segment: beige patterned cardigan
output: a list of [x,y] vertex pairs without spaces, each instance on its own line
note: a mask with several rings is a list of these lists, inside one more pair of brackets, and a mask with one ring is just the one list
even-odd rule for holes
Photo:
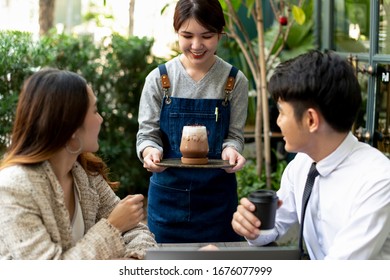
[[101,176],[88,176],[80,164],[76,162],[72,170],[73,175],[79,189],[80,202],[85,226],[85,236],[74,245],[72,241],[71,223],[67,209],[64,203],[63,191],[48,161],[34,166],[11,166],[0,171],[0,259],[112,259],[133,257],[134,258],[144,258],[146,248],[157,247],[153,234],[148,230],[146,225],[140,223],[137,227],[127,232],[122,236],[118,230],[112,226],[106,219],[114,207],[120,200]]

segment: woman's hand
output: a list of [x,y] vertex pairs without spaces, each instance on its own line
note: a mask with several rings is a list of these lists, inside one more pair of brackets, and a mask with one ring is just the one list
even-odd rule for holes
[[144,216],[143,202],[144,196],[140,194],[135,195],[129,195],[120,201],[113,210],[107,219],[113,226],[123,233],[132,229],[137,226],[140,221],[144,219],[145,215]]
[[156,148],[152,147],[148,147],[146,148],[145,148],[142,154],[143,158],[143,167],[147,169],[147,171],[152,172],[160,172],[164,171],[167,167],[162,167],[155,164],[160,162],[162,157],[162,153]]
[[226,147],[222,152],[222,159],[224,160],[228,160],[229,162],[229,164],[235,164],[235,166],[231,168],[227,168],[224,170],[228,173],[232,173],[236,172],[240,170],[244,167],[246,160],[239,152],[232,147]]

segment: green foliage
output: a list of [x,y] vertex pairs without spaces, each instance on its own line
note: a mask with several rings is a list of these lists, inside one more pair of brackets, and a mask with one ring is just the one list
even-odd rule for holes
[[293,5],[292,12],[294,20],[300,25],[304,24],[305,20],[306,20],[306,16],[304,10],[299,7],[295,5]]
[[[247,197],[251,192],[261,189],[266,189],[266,183],[265,172],[261,173],[261,177],[258,176],[256,169],[256,163],[253,159],[249,159],[243,169],[237,172],[238,194],[239,200],[243,197]],[[276,191],[280,188],[280,183],[283,171],[287,165],[287,161],[281,159],[277,164],[275,171],[271,175],[271,189]]]
[[128,38],[115,34],[107,38],[103,42],[96,44],[91,36],[74,36],[53,33],[34,42],[30,34],[17,32],[0,32],[0,137],[0,154],[4,153],[11,130],[19,91],[24,80],[37,69],[47,66],[70,70],[79,73],[89,82],[98,98],[98,108],[104,119],[99,138],[100,142],[99,154],[107,163],[111,170],[111,178],[122,182],[117,194],[122,197],[132,193],[146,193],[149,177],[137,157],[135,145],[136,140],[139,100],[146,75],[162,61],[152,56],[151,51],[153,40],[145,38],[132,37]]
[[95,3],[90,1],[88,5],[88,10],[83,16],[83,21],[86,22],[94,22],[97,26],[102,27],[109,21],[114,21],[114,16],[112,15],[112,11],[108,11],[108,7],[107,7],[105,2],[103,3],[103,7],[101,7]]
[[40,66],[49,66],[61,69],[65,69],[76,72],[83,75],[89,82],[94,82],[88,79],[91,78],[91,74],[95,75],[99,63],[100,53],[100,47],[94,44],[92,36],[87,35],[79,36],[71,36],[64,34],[58,34],[53,32],[47,36],[41,38],[37,46],[36,50],[40,55],[41,60],[39,62]]
[[[295,11],[294,19],[301,22],[298,24],[293,24],[291,28],[284,48],[279,57],[281,61],[284,61],[297,56],[310,50],[315,48],[313,31],[314,27],[313,14],[313,0],[309,0],[311,1],[306,1],[301,9],[296,8]],[[272,42],[275,37],[278,33],[279,27],[279,23],[275,21],[274,25],[265,33],[265,38],[266,46],[269,47],[269,43],[268,45],[267,42]],[[278,42],[275,46],[271,53],[273,53],[279,48],[282,43],[282,38],[280,38]],[[306,17],[303,21],[302,17]]]
[[7,145],[9,142],[9,134],[12,129],[12,125],[20,88],[25,78],[33,72],[34,62],[33,64],[34,57],[31,53],[33,42],[31,34],[23,32],[18,32],[4,31],[0,33],[0,155],[5,150]]
[[[313,32],[314,25],[313,16],[313,0],[304,1],[302,8],[292,4],[292,16],[297,23],[292,25],[287,38],[286,44],[283,50],[279,55],[280,61],[284,61],[288,59],[292,58],[309,50],[315,48]],[[235,41],[231,41],[225,40],[221,45],[223,50],[222,55],[226,60],[231,61],[241,69],[243,69],[243,71],[250,80],[252,76],[240,48]],[[268,50],[271,48],[271,44],[278,35],[279,33],[280,23],[276,20],[274,20],[274,24],[265,30],[264,39],[264,45],[267,53],[274,54],[282,44],[283,39],[281,36],[272,50]],[[250,0],[243,1],[241,0],[230,0],[237,12],[244,5],[249,12],[253,7],[254,1]],[[256,30],[256,25],[254,22],[250,23],[238,13],[241,23],[244,24],[247,31],[252,30]],[[257,53],[258,47],[257,35],[250,41],[254,48]],[[266,22],[270,17],[273,18],[274,14],[264,14],[264,21]],[[226,10],[226,0],[219,0],[224,10]],[[262,0],[263,6],[265,6],[265,2],[270,0]],[[277,65],[270,65],[269,68],[272,68]],[[267,70],[271,71],[272,69]]]
[[105,121],[100,135],[101,143],[100,153],[106,160],[113,172],[113,179],[119,180],[122,185],[118,194],[122,197],[130,193],[139,192],[144,193],[148,185],[149,174],[143,167],[136,154],[136,134],[138,130],[138,114],[139,100],[146,75],[161,62],[149,54],[154,41],[138,37],[125,38],[119,35],[113,35],[111,44],[107,49],[106,58],[109,66],[102,68],[101,79],[95,83],[99,86],[99,108]]
[[[247,4],[246,2],[254,2],[254,0],[246,0],[245,3],[244,4],[242,0],[231,0],[232,5],[234,10],[237,11],[238,11],[241,5],[246,4]],[[226,10],[227,9],[227,5],[225,0],[219,0],[220,3],[223,10]]]

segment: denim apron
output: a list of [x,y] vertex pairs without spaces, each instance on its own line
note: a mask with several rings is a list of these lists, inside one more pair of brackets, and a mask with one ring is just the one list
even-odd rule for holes
[[[237,181],[234,173],[226,173],[223,169],[187,168],[168,167],[165,171],[153,174],[150,179],[148,194],[148,226],[155,235],[156,241],[160,243],[222,242],[236,241],[243,240],[233,230],[231,224],[232,216],[236,209],[238,200],[237,195]],[[164,148],[164,159],[171,158],[181,158],[180,144],[183,125],[205,125],[208,133],[209,152],[208,159],[221,159],[223,139],[228,135],[230,116],[230,104],[223,99],[192,99],[171,97],[166,94],[163,100],[160,118],[160,127]],[[215,113],[218,107],[218,114]]]

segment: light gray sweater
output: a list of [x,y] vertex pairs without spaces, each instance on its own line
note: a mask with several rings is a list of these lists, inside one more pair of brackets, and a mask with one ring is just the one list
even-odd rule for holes
[[0,259],[103,259],[134,258],[144,258],[146,248],[157,247],[153,234],[148,230],[146,225],[140,224],[135,228],[127,232],[123,235],[107,221],[108,215],[120,200],[101,176],[89,176],[77,161],[72,170],[74,178],[78,187],[81,208],[85,226],[85,236],[73,245],[71,223],[65,203],[62,189],[48,161],[34,166],[11,166],[0,171]]
[[[178,56],[166,63],[167,71],[171,86],[169,93],[171,97],[189,98],[198,99],[225,99],[225,85],[232,66],[217,56],[216,61],[207,74],[198,82],[194,81],[187,73]],[[142,152],[146,147],[151,146],[163,151],[162,142],[160,134],[160,112],[164,95],[162,89],[159,70],[157,67],[147,76],[141,97],[139,111],[139,130],[137,134],[137,155],[142,160]],[[231,146],[241,153],[244,147],[244,140],[243,131],[247,116],[248,96],[248,80],[240,70],[237,75],[234,88],[229,97],[229,101],[231,105],[231,115],[228,135],[223,144],[223,149],[227,146]]]

